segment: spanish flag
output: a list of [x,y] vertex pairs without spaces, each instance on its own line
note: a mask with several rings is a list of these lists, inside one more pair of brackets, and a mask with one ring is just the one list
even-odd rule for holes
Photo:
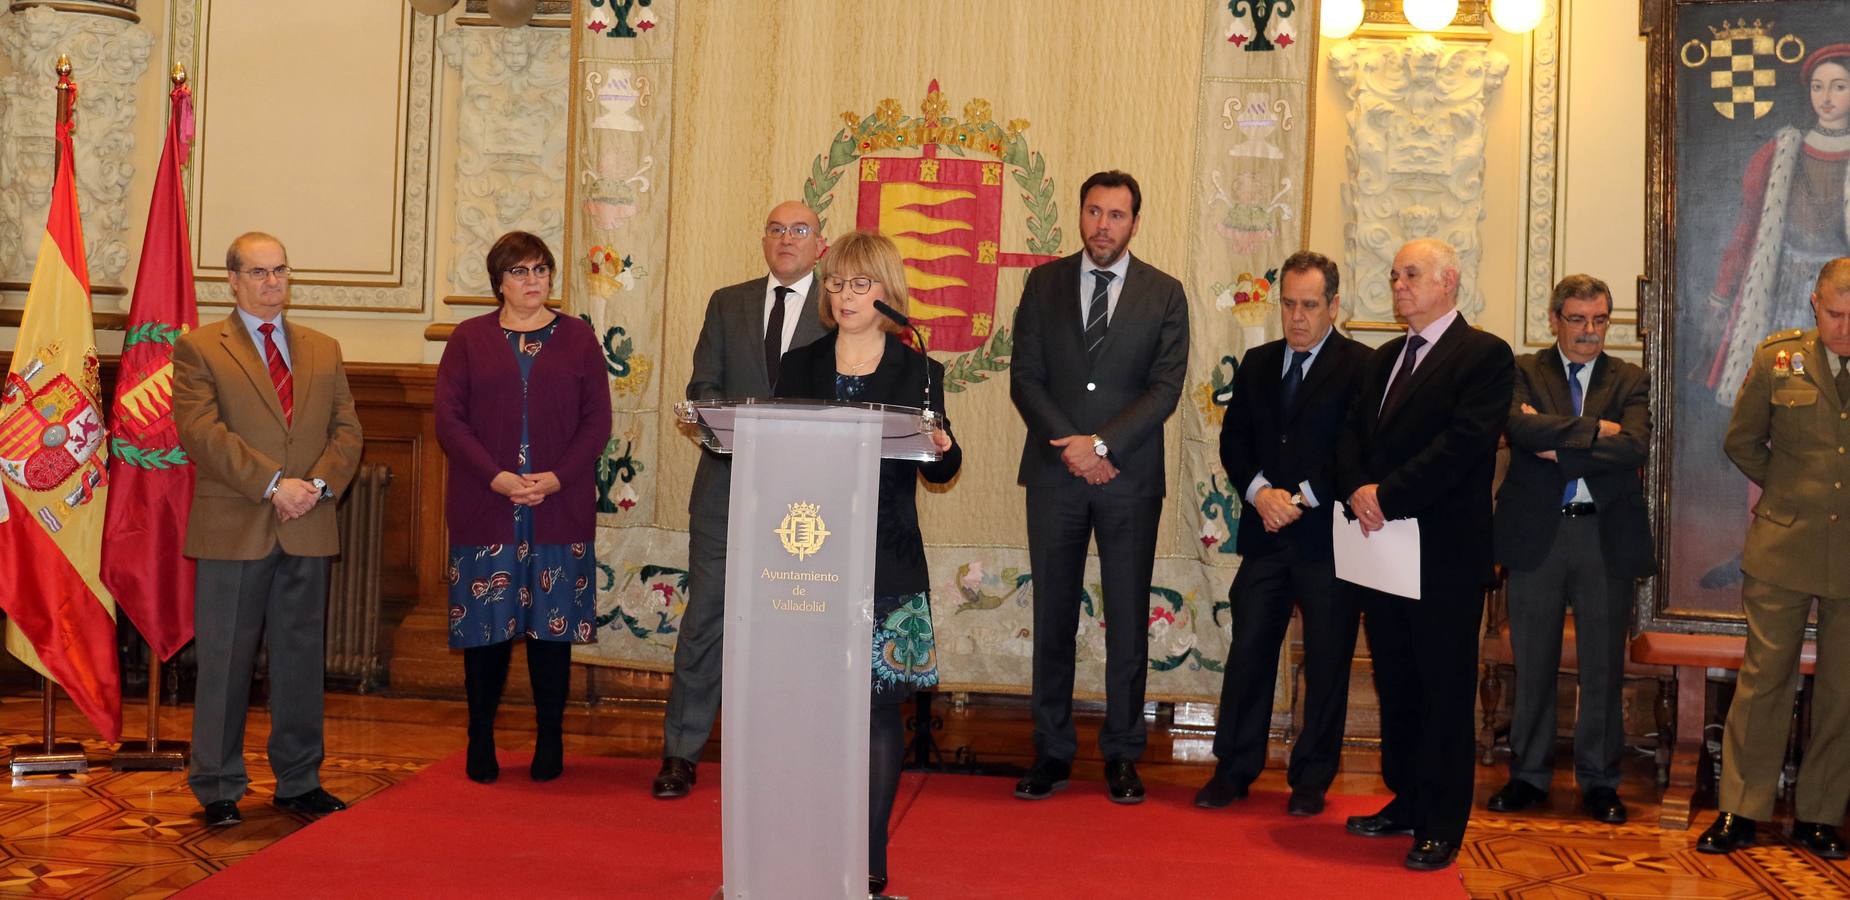
[[121,709],[113,598],[100,579],[100,557],[107,489],[105,417],[101,406],[99,360],[94,341],[86,261],[74,180],[71,127],[67,120],[56,127],[57,167],[48,217],[10,366],[0,397],[0,482],[5,488],[0,511],[0,603],[7,615],[6,649],[61,686],[107,741],[120,740]]

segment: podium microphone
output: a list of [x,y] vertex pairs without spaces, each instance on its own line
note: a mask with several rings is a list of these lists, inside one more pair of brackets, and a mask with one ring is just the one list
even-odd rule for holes
[[910,329],[915,339],[915,345],[918,352],[926,357],[926,374],[924,394],[922,405],[924,419],[932,421],[938,414],[931,407],[931,378],[929,365],[930,361],[924,338],[918,328],[912,324],[908,317],[883,300],[875,298],[873,305],[877,312],[903,327]]

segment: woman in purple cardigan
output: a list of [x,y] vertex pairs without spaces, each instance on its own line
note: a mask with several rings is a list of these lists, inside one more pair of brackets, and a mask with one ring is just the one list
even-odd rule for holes
[[554,779],[562,772],[562,717],[569,681],[571,643],[594,641],[596,462],[611,434],[611,409],[604,356],[592,329],[582,321],[548,309],[555,259],[542,240],[526,232],[511,232],[499,238],[487,254],[487,269],[499,301],[499,310],[458,324],[438,367],[435,408],[438,439],[447,456],[446,521],[449,534],[450,646],[463,652],[469,715],[466,772],[471,780],[491,784],[499,775],[492,728],[516,638],[524,637],[537,721],[537,740],[529,775],[538,782]]

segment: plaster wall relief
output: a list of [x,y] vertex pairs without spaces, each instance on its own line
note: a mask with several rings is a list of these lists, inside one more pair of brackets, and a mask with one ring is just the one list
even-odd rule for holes
[[494,295],[484,268],[484,255],[495,239],[509,230],[525,230],[540,236],[563,260],[566,198],[566,161],[571,33],[563,29],[471,27],[450,30],[438,40],[446,63],[461,72],[452,230],[453,255],[449,276],[452,293],[485,298]]
[[153,38],[125,18],[31,7],[0,17],[0,43],[13,69],[0,80],[0,281],[23,284],[30,279],[48,208],[54,161],[56,59],[61,53],[69,55],[78,89],[74,162],[91,282],[99,286],[120,286],[128,260],[129,192],[134,173],[135,84],[147,69]]
[[1445,240],[1458,250],[1462,269],[1458,307],[1474,322],[1485,306],[1477,274],[1482,257],[1486,134],[1484,124],[1488,101],[1502,85],[1511,65],[1508,56],[1481,46],[1443,43],[1426,34],[1398,41],[1352,40],[1337,44],[1329,53],[1331,72],[1345,88],[1350,107],[1346,117],[1349,141],[1345,152],[1347,179],[1341,190],[1345,214],[1345,249],[1352,313],[1356,326],[1394,321],[1388,277],[1395,251],[1406,241],[1429,236]]

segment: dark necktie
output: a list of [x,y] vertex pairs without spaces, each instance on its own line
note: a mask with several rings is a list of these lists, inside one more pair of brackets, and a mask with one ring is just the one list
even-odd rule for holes
[[258,330],[263,336],[263,349],[269,373],[278,396],[279,401],[287,422],[292,424],[293,406],[293,394],[292,375],[280,352],[279,347],[274,338],[275,325],[271,323],[263,323]]
[[1309,350],[1293,350],[1292,359],[1281,386],[1281,397],[1282,411],[1288,416],[1293,406],[1295,395],[1302,383],[1304,364],[1311,354]]
[[1114,273],[1101,269],[1096,269],[1091,272],[1095,280],[1095,285],[1088,307],[1083,338],[1089,360],[1093,362],[1097,361],[1099,348],[1106,334],[1109,305],[1108,297],[1110,284],[1115,277]]
[[1850,357],[1842,357],[1840,361],[1840,370],[1835,376],[1835,384],[1840,404],[1850,405]]
[[[1568,382],[1571,401],[1575,416],[1581,416],[1583,409],[1584,395],[1578,375],[1586,364],[1575,362],[1570,362],[1567,367],[1568,373]],[[1563,506],[1572,502],[1577,492],[1578,479],[1569,479],[1565,486],[1562,501]]]
[[775,298],[766,326],[764,338],[764,354],[769,385],[776,386],[782,353],[782,342],[785,313],[785,296],[795,292],[792,288],[779,285],[774,288]]
[[1396,409],[1406,393],[1417,362],[1419,352],[1427,342],[1420,334],[1410,334],[1407,340],[1402,363],[1389,387],[1378,417],[1383,420]]

